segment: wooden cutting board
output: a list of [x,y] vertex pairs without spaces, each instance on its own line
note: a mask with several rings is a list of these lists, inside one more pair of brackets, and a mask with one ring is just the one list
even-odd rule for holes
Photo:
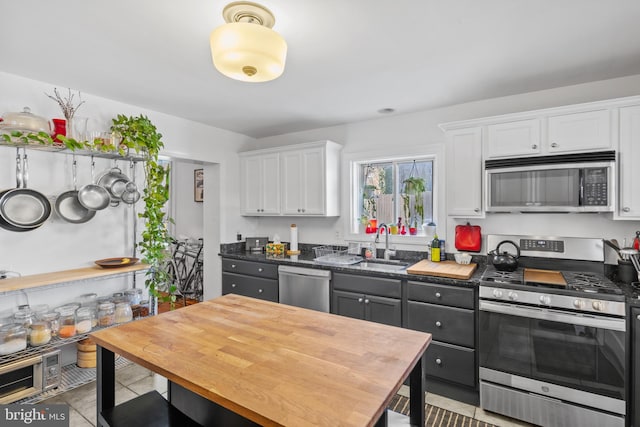
[[561,272],[557,271],[526,268],[524,270],[524,280],[526,284],[528,282],[548,284],[562,286],[566,286],[567,282]]
[[467,264],[459,264],[454,261],[448,261],[434,262],[424,259],[406,269],[409,274],[424,275],[457,279],[468,280],[473,274],[477,267],[477,264],[473,263]]

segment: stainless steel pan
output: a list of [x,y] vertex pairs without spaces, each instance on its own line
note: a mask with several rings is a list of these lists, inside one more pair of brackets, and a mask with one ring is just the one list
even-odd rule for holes
[[112,199],[120,200],[122,193],[125,191],[127,182],[131,181],[128,178],[116,165],[108,171],[98,179],[98,185],[104,187],[110,194]]
[[28,231],[33,230],[41,226],[49,217],[52,211],[51,204],[46,196],[37,191],[27,188],[28,182],[28,160],[25,148],[21,160],[19,148],[18,147],[16,158],[16,174],[17,188],[3,191],[0,194],[0,226],[11,231]]
[[94,175],[95,163],[92,155],[91,160],[91,183],[84,186],[79,190],[77,196],[79,203],[87,209],[95,211],[104,209],[109,206],[111,196],[109,192],[103,187],[95,183]]
[[72,164],[73,184],[74,188],[59,195],[57,198],[55,205],[55,209],[58,215],[67,222],[78,224],[87,222],[95,216],[96,212],[97,211],[88,209],[81,204],[78,199],[77,180],[77,163],[74,155]]

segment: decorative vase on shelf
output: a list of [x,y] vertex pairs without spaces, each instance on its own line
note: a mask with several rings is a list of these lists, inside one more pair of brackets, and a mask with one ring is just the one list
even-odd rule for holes
[[65,119],[54,118],[52,119],[53,125],[53,131],[52,138],[56,145],[62,145],[63,143],[57,139],[58,135],[65,136],[67,135],[67,123]]

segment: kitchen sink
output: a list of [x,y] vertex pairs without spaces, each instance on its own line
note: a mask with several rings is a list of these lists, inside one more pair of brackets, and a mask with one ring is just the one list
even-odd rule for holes
[[409,265],[409,263],[397,260],[368,259],[363,261],[358,264],[360,268],[370,270],[387,271],[392,272],[405,270]]

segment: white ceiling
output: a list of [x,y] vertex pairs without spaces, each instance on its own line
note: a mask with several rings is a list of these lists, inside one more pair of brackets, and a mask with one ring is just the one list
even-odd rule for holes
[[185,118],[255,137],[262,137],[379,117],[378,108],[393,108],[402,113],[640,73],[640,0],[257,0],[275,13],[275,28],[288,42],[287,64],[283,77],[268,83],[242,83],[225,78],[213,68],[209,46],[209,33],[224,22],[221,9],[231,0],[106,0],[0,0],[0,70]]

